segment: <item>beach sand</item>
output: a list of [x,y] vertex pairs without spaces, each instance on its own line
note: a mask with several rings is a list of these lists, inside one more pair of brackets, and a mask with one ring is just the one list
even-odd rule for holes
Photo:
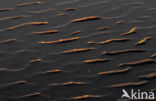
[[156,1],[154,0],[1,0],[0,3],[0,101],[80,101],[115,101],[121,98],[122,93],[122,89],[126,89],[128,91],[132,89],[144,91],[155,91],[156,80],[154,79],[156,71],[156,33]]

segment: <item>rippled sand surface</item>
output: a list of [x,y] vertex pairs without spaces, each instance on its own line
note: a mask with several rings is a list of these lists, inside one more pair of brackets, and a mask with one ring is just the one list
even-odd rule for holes
[[0,101],[115,101],[121,98],[123,88],[127,90],[134,89],[140,89],[143,91],[155,91],[156,79],[155,81],[156,73],[156,19],[156,0],[1,0],[0,3]]

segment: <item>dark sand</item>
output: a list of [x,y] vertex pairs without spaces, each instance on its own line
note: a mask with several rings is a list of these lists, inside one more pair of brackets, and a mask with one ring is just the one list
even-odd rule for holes
[[[141,91],[149,91],[156,88],[156,73],[156,65],[155,61],[156,53],[156,0],[1,0],[0,3],[0,101],[70,101],[74,100],[87,101],[115,101],[121,98],[123,88],[127,90],[134,89],[141,89]],[[126,51],[128,49],[132,49],[145,50],[147,51]],[[115,55],[107,54],[103,54],[103,52],[115,52]],[[127,84],[122,87],[116,84],[123,84]],[[129,39],[125,41],[119,40],[124,38]],[[28,3],[25,5],[19,5],[19,4]],[[40,43],[41,41],[50,43]],[[38,32],[42,34],[35,34]],[[151,73],[154,75],[149,76]],[[82,18],[84,17],[90,17],[88,18]]]

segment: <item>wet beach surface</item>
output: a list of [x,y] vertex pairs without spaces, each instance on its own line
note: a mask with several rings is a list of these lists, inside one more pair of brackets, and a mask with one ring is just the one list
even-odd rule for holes
[[0,101],[115,101],[121,98],[123,88],[128,91],[132,89],[139,89],[142,91],[156,91],[156,79],[155,81],[156,73],[156,19],[156,0],[10,0],[1,0],[0,7]]

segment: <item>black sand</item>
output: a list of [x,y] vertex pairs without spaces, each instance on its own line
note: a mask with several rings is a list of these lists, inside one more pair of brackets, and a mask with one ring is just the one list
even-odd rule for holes
[[[152,59],[151,55],[156,54],[156,0],[1,0],[0,3],[0,101],[70,101],[74,100],[87,101],[115,101],[121,98],[123,88],[127,90],[134,89],[140,89],[143,91],[149,91],[156,88],[156,83],[155,76],[148,78],[141,78],[140,75],[147,75],[156,72],[156,61],[154,56]],[[142,49],[147,51],[135,52],[122,52],[119,54],[113,55],[101,54],[105,51],[107,52],[120,51],[130,49]],[[128,85],[124,87],[113,87],[113,85],[132,82],[134,83],[143,81],[143,84],[137,85]],[[128,41],[117,41],[122,38],[128,38]],[[99,75],[100,71],[107,74],[107,70],[109,75]],[[151,39],[142,41],[145,37],[149,37]],[[22,4],[27,2],[28,4],[20,6],[17,4]],[[81,21],[72,22],[76,19],[83,20]],[[143,61],[150,58],[153,61]],[[129,68],[129,64],[131,69],[126,71],[125,68]],[[93,19],[92,20],[92,15],[98,17]],[[43,32],[41,35],[34,32]],[[136,45],[140,40],[142,44]],[[110,61],[104,61],[100,59],[107,59]],[[127,64],[123,66],[119,65],[123,63]],[[41,44],[40,42],[51,42]],[[124,70],[122,71],[114,71],[114,70]],[[137,29],[132,32],[133,28]],[[88,19],[83,17],[91,17]],[[113,70],[113,72],[113,73],[108,72]],[[51,32],[48,30],[55,30]],[[49,33],[45,33],[47,30]]]

